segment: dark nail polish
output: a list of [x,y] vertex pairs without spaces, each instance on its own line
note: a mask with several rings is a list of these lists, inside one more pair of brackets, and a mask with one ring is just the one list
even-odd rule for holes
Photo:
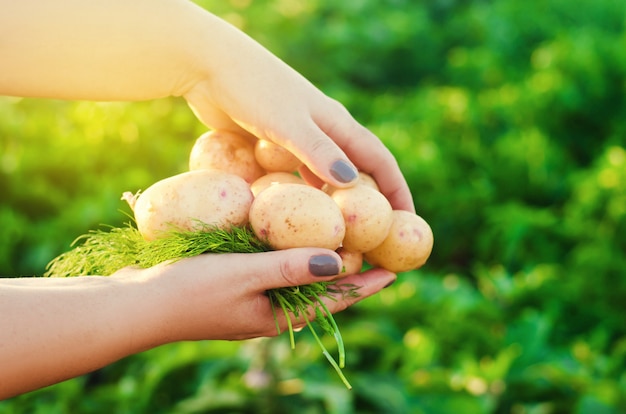
[[316,276],[328,276],[337,275],[340,271],[339,264],[336,259],[332,256],[328,255],[318,255],[316,256],[312,256],[309,261],[309,269],[310,273]]
[[358,176],[358,172],[349,164],[343,160],[336,160],[332,165],[330,171],[331,174],[334,178],[343,183],[348,183],[356,180]]

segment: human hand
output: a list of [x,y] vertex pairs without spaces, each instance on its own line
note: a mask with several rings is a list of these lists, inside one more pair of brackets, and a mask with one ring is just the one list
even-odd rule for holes
[[327,96],[290,67],[242,32],[192,2],[180,0],[160,0],[88,2],[77,0],[63,0],[63,7],[47,1],[12,2],[0,0],[9,13],[0,14],[0,26],[11,41],[0,44],[0,51],[4,59],[0,82],[0,94],[46,97],[60,99],[115,100],[143,100],[183,95],[202,122],[211,128],[233,130],[272,141],[285,147],[301,159],[307,168],[301,172],[308,181],[322,180],[338,187],[351,186],[356,178],[356,168],[372,175],[394,208],[415,211],[408,186],[393,156],[376,136],[353,119],[344,106]]
[[[185,259],[169,264],[162,264],[149,269],[125,268],[110,277],[127,280],[133,278],[142,282],[142,302],[155,304],[153,311],[147,312],[152,315],[148,331],[157,336],[151,343],[163,343],[184,340],[237,340],[277,335],[276,325],[267,290],[290,286],[297,286],[332,280],[334,276],[315,276],[312,272],[325,275],[338,273],[341,266],[341,260],[335,252],[316,248],[301,248],[273,252],[249,254],[207,254]],[[395,280],[395,274],[382,269],[373,269],[362,273],[352,275],[338,281],[338,286],[349,284],[357,288],[358,297],[336,294],[322,299],[332,314],[336,313],[384,288]],[[277,315],[281,332],[287,329],[286,317],[279,311]],[[305,325],[304,319],[294,319],[294,327],[301,327]]]
[[342,104],[327,96],[303,77],[257,43],[223,21],[217,20],[211,24],[212,29],[221,33],[219,44],[213,46],[210,53],[204,54],[205,48],[199,48],[194,63],[189,67],[203,67],[205,71],[196,71],[191,75],[196,78],[183,82],[193,85],[184,95],[199,119],[213,129],[229,130],[272,141],[290,150],[305,164],[300,172],[307,181],[321,186],[322,181],[341,188],[352,185],[357,177],[357,169],[372,175],[394,208],[415,212],[411,193],[393,155],[373,133],[356,121]]

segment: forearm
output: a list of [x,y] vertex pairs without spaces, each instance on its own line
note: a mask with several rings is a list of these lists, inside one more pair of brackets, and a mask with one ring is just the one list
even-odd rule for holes
[[[211,34],[214,24],[221,27],[223,22],[189,1],[181,0],[66,0],[59,2],[36,0],[0,0],[0,93],[8,95],[45,97],[65,99],[114,100],[142,100],[182,94],[191,87],[194,55],[199,47],[201,39]],[[203,42],[204,53],[211,54],[207,43]],[[220,36],[220,28],[216,27],[214,36]]]
[[124,279],[109,277],[82,277],[65,279],[0,279],[0,377],[0,399],[8,397],[90,372],[129,355],[160,344],[167,335],[159,324],[158,292],[138,280]]

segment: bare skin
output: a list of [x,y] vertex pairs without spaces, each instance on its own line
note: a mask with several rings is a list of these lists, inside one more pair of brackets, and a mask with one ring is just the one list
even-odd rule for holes
[[[245,260],[229,255],[206,255],[148,269],[125,269],[110,277],[82,277],[62,279],[46,279],[32,278],[0,279],[0,367],[0,400],[92,371],[125,357],[160,345],[177,341],[214,339],[233,340],[274,336],[277,332],[266,290],[279,287],[308,284],[333,278],[312,276],[308,269],[308,259],[313,255],[335,253],[320,249],[293,249],[285,251],[246,255]],[[324,300],[332,313],[338,312],[378,291],[395,279],[395,274],[379,269],[347,277],[344,282],[359,286],[359,298],[336,296],[336,301]],[[286,321],[280,316],[281,331],[286,330]],[[297,320],[294,325],[303,326],[303,320]],[[220,269],[220,272],[210,272],[205,269]]]
[[[133,101],[182,95],[200,120],[212,129],[227,129],[270,140],[289,149],[306,164],[301,173],[310,181],[341,187],[353,185],[357,169],[371,173],[394,208],[414,211],[412,196],[393,156],[376,136],[354,120],[342,105],[325,94],[245,34],[192,3],[184,0],[65,0],[56,3],[40,0],[0,1],[0,95],[68,99]],[[124,357],[166,343],[183,340],[224,339],[233,340],[276,335],[274,321],[265,291],[271,288],[306,284],[333,278],[312,276],[308,265],[311,257],[322,254],[339,259],[335,252],[312,248],[247,255],[246,260],[230,255],[207,255],[145,270],[125,269],[110,277],[82,277],[66,279],[21,278],[0,279],[0,395],[0,400],[91,371]],[[396,275],[378,268],[344,279],[359,287],[360,297],[326,302],[332,313],[337,312],[377,292],[396,279]]]

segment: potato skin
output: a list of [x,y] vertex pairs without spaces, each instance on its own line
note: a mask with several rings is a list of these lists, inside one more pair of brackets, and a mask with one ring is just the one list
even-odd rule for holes
[[342,189],[335,189],[331,196],[341,209],[346,225],[346,233],[342,244],[344,248],[350,251],[363,253],[373,249],[383,242],[391,227],[393,220],[393,208],[383,194],[371,187],[364,185],[357,185],[353,187]]
[[278,250],[299,247],[318,247],[336,250],[340,245],[345,233],[345,225],[341,211],[332,199],[322,191],[307,185],[286,183],[271,186],[258,194],[251,206],[249,216],[250,225],[258,238],[268,242],[273,248]]
[[336,250],[342,260],[342,269],[338,277],[339,278],[345,277],[349,275],[360,273],[362,269],[363,265],[363,254],[359,252],[353,252],[349,251],[342,247]]
[[255,143],[254,153],[257,161],[267,172],[293,172],[297,170],[302,163],[299,159],[285,148],[268,140],[260,139]]
[[359,171],[359,180],[358,185],[363,185],[368,186],[378,191],[380,191],[378,184],[374,178],[369,174],[361,171],[360,173]]
[[403,272],[419,268],[426,262],[432,250],[434,241],[432,230],[428,224],[422,217],[410,212],[399,210],[394,210],[394,220],[388,235],[382,243],[374,249],[363,254],[366,262],[375,267],[380,267],[396,273]]
[[[380,188],[374,178],[369,174],[361,171],[357,174],[359,175],[359,179],[356,184],[358,186],[367,186],[372,188],[380,192]],[[328,194],[332,195],[337,188],[326,183],[322,185],[321,189]]]
[[183,230],[196,230],[199,225],[198,221],[224,229],[228,229],[232,226],[242,226],[247,224],[249,208],[253,200],[253,195],[244,179],[233,174],[215,170],[198,170],[181,173],[156,182],[139,195],[134,206],[134,214],[138,229],[146,240],[153,240],[167,235],[163,232],[174,229]]
[[257,163],[254,153],[254,142],[243,136],[229,131],[220,131],[216,130],[202,134],[196,141],[191,150],[189,160],[189,170],[208,169],[213,169],[228,172],[240,176],[249,183],[251,183],[261,176],[265,174],[265,170]]
[[270,172],[255,180],[251,185],[251,189],[255,197],[262,191],[268,187],[272,185],[284,183],[290,183],[301,184],[306,185],[306,182],[300,177],[292,173],[284,172]]

